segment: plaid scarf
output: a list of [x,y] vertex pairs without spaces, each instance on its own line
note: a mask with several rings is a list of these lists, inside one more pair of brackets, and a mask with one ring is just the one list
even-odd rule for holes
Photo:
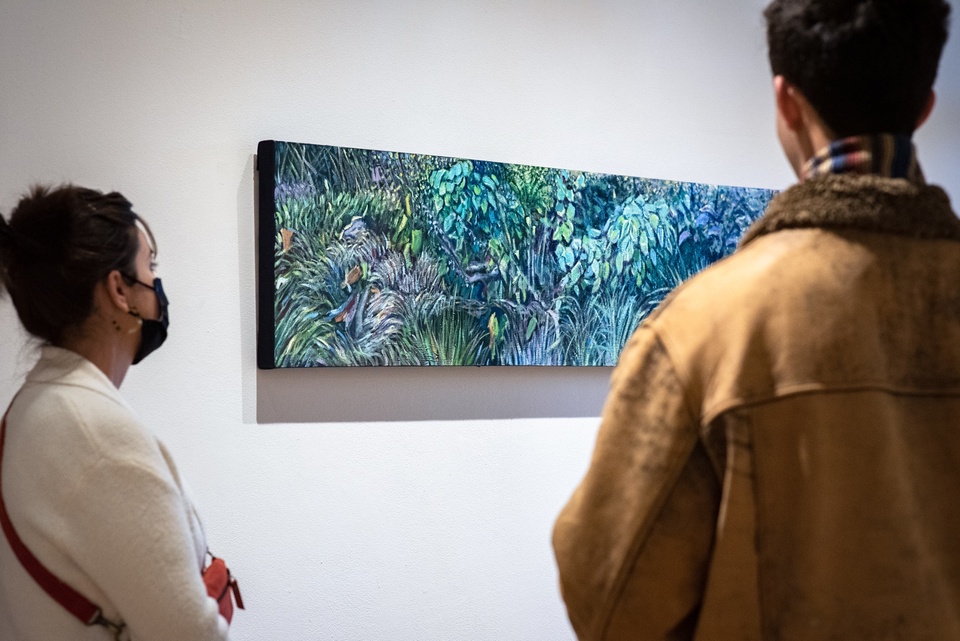
[[803,169],[803,181],[822,175],[851,173],[880,175],[884,177],[901,178],[920,184],[924,184],[924,178],[917,161],[915,148],[910,137],[906,135],[880,134],[874,135],[844,138],[831,143],[808,160]]

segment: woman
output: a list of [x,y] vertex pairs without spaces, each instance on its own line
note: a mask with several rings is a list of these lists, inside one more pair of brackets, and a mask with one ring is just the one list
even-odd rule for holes
[[[69,186],[52,189],[38,187],[20,201],[7,223],[0,215],[0,283],[7,291],[26,330],[43,342],[39,360],[8,408],[0,454],[0,491],[8,520],[0,537],[0,639],[11,641],[98,640],[116,638],[171,641],[227,639],[227,624],[200,576],[207,548],[199,520],[167,449],[141,424],[118,391],[128,369],[164,343],[169,316],[160,280],[154,275],[156,249],[152,234],[122,195]],[[12,541],[14,536],[45,569],[100,610],[84,623],[38,583]]]

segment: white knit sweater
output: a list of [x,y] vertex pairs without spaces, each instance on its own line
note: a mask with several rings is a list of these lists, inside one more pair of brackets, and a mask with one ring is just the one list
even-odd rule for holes
[[[206,547],[203,531],[187,492],[165,447],[141,425],[111,382],[95,365],[71,351],[47,346],[10,408],[2,466],[2,490],[9,516],[22,541],[49,570],[101,608],[109,620],[126,622],[128,637],[136,641],[191,641],[228,639],[227,625],[214,600],[208,597],[200,574]],[[85,627],[37,586],[18,561],[0,531],[0,638],[4,641],[102,641],[112,637],[102,626]]]

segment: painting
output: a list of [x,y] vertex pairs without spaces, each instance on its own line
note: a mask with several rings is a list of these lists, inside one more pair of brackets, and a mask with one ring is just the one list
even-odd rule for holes
[[332,366],[477,366],[481,365],[612,366],[633,330],[678,284],[733,250],[746,227],[763,212],[774,192],[757,188],[712,185],[430,155],[264,140],[258,147],[259,206],[258,233],[258,366],[266,369]]

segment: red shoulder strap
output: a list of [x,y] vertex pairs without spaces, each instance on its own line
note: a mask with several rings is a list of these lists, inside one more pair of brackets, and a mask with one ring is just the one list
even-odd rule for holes
[[[0,524],[15,554],[25,569],[46,593],[82,622],[86,625],[104,624],[100,609],[78,592],[51,573],[32,553],[24,544],[13,527],[8,515],[2,496],[2,474],[0,474]],[[2,464],[6,425],[6,413],[0,425],[0,464]]]

